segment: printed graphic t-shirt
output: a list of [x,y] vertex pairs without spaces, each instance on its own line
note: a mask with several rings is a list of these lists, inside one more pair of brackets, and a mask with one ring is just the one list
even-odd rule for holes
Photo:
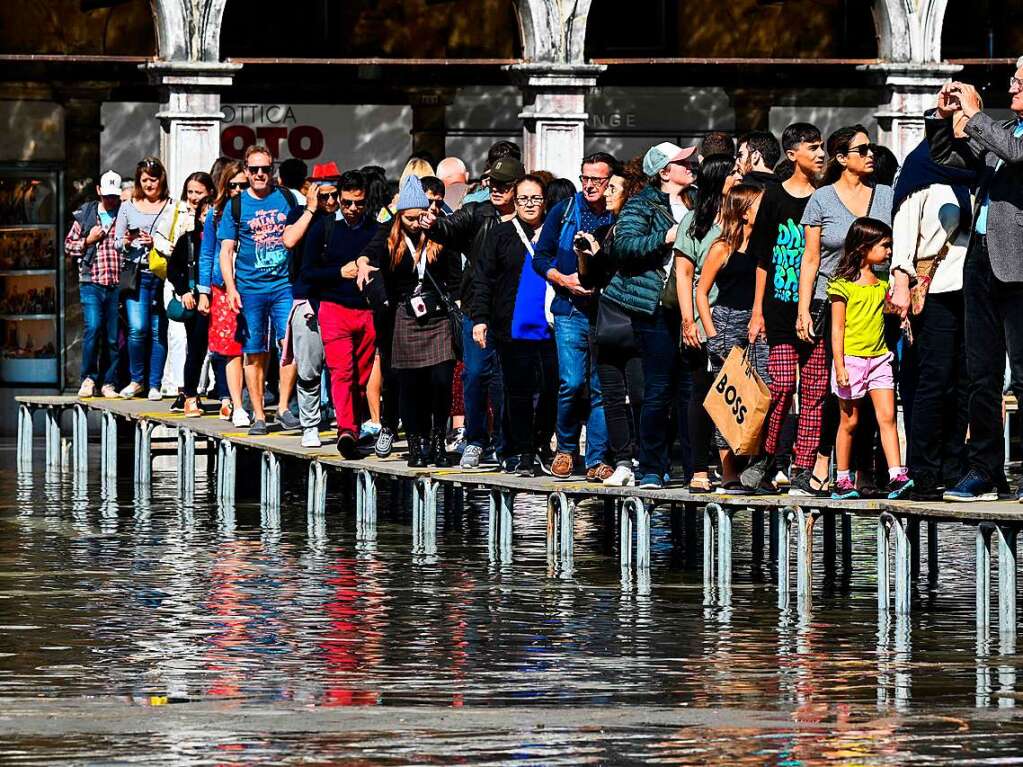
[[248,190],[241,195],[240,227],[235,223],[229,203],[225,208],[217,230],[218,240],[236,240],[235,279],[240,294],[273,292],[289,283],[289,252],[283,242],[283,234],[291,207],[281,190],[276,189],[264,199],[255,198]]
[[766,189],[757,215],[748,250],[758,261],[760,267],[767,272],[763,303],[764,320],[769,345],[795,344],[797,340],[795,329],[798,310],[798,293],[800,269],[805,247],[804,227],[800,223],[810,197],[796,197],[791,195],[778,183]]

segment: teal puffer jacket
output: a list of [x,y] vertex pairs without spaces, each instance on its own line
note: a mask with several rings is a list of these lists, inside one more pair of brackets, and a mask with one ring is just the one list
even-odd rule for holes
[[618,270],[605,289],[603,295],[627,310],[637,314],[652,316],[658,307],[666,278],[664,264],[671,254],[672,245],[664,243],[667,233],[676,223],[671,213],[670,197],[652,186],[648,186],[628,200],[620,214],[615,228],[613,255]]

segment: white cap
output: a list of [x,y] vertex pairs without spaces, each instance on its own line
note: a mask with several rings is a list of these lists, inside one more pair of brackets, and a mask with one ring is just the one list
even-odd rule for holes
[[116,196],[120,196],[121,190],[121,176],[117,173],[111,170],[106,172],[101,176],[99,187],[101,197],[111,195]]

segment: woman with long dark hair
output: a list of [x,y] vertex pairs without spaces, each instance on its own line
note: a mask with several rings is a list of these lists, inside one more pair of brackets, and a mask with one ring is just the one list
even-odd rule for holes
[[[393,221],[389,226],[382,226],[359,259],[359,286],[365,286],[375,270],[382,273],[388,302],[395,309],[390,364],[399,378],[401,419],[405,426],[408,443],[408,462],[411,467],[450,465],[445,446],[446,425],[450,412],[455,359],[450,321],[444,309],[444,298],[456,300],[461,274],[461,255],[427,239],[420,225],[420,218],[430,206],[418,176],[410,175],[400,191]],[[388,339],[378,329],[379,344],[388,343]]]
[[229,201],[249,186],[242,161],[234,160],[226,163],[218,180],[216,199],[206,212],[199,259],[197,289],[199,293],[197,312],[209,316],[208,348],[214,355],[214,368],[226,383],[229,399],[221,397],[219,416],[221,420],[231,420],[236,427],[244,428],[250,425],[250,419],[243,406],[242,393],[244,385],[241,344],[237,338],[237,315],[231,308],[228,301],[219,261],[220,240],[216,234],[219,222]]
[[119,207],[115,230],[115,246],[123,251],[121,286],[128,326],[128,351],[131,381],[119,394],[125,398],[134,398],[145,392],[148,381],[148,399],[155,401],[162,399],[161,389],[166,355],[166,320],[162,300],[162,281],[149,268],[149,252],[154,246],[154,234],[158,219],[169,203],[167,172],[158,158],[146,157],[137,164],[132,199]]
[[[689,486],[691,492],[709,492],[712,488],[710,477],[710,450],[714,432],[713,425],[702,404],[713,382],[707,350],[705,330],[695,310],[694,294],[695,286],[710,247],[721,236],[720,214],[724,197],[741,177],[735,169],[734,157],[727,154],[705,156],[700,166],[694,207],[682,218],[674,246],[677,290],[682,320],[683,343],[690,358],[693,375],[693,392],[689,402],[688,415],[689,435],[693,453],[693,475]],[[717,287],[708,296],[711,306],[716,299]]]
[[[800,340],[814,345],[822,344],[829,355],[831,346],[826,343],[830,327],[826,288],[841,258],[849,228],[857,218],[870,217],[891,226],[893,191],[891,187],[874,183],[874,151],[867,131],[861,124],[837,129],[827,140],[828,164],[823,185],[814,192],[806,206],[801,223],[805,230],[805,249],[800,269],[796,331]],[[827,479],[823,476],[834,441],[838,418],[836,402],[832,398],[825,402],[818,450],[817,471],[804,470],[792,477],[789,495],[818,495]],[[861,465],[868,461],[867,455],[861,455]],[[863,426],[860,433],[871,431]],[[869,479],[865,473],[861,480]]]

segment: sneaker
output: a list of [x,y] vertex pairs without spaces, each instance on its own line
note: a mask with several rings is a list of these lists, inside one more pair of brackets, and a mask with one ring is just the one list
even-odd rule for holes
[[160,401],[163,399],[163,395],[159,388],[151,387],[148,392],[147,399],[154,402]]
[[788,496],[809,497],[823,497],[823,492],[813,486],[813,474],[811,470],[807,469],[802,469],[790,480],[790,487],[788,491]]
[[388,427],[382,427],[374,446],[374,453],[379,458],[387,458],[392,453],[395,435]]
[[635,485],[635,476],[631,466],[618,465],[610,476],[603,480],[602,485],[609,487],[629,487]]
[[183,413],[186,418],[193,418],[202,416],[204,413],[200,401],[198,397],[190,397],[185,399],[183,407]]
[[723,483],[715,492],[716,494],[733,496],[744,495],[746,494],[746,489],[740,481],[736,480],[732,480]]
[[772,473],[774,466],[774,457],[767,453],[757,458],[747,466],[740,476],[741,483],[746,489],[753,490],[759,488],[767,476]]
[[101,396],[105,398],[115,398],[118,396],[118,392],[113,384],[105,384],[101,390]]
[[479,468],[481,461],[481,457],[483,453],[483,448],[477,445],[468,444],[465,448],[462,454],[459,465],[463,469],[475,469]]
[[355,434],[349,431],[344,431],[338,437],[336,443],[336,447],[340,455],[345,459],[350,460],[358,457],[357,448],[357,439]]
[[942,496],[944,501],[959,502],[996,501],[999,497],[995,485],[978,471],[971,469],[954,487],[946,489]]
[[322,443],[319,434],[319,430],[315,427],[303,428],[303,431],[301,441],[301,446],[304,448],[318,448],[322,446]]
[[268,434],[268,430],[266,422],[263,420],[255,420],[248,429],[248,436],[264,436]]
[[595,466],[589,468],[586,472],[586,481],[590,483],[602,483],[614,473],[614,469],[603,462]]
[[366,421],[361,425],[358,438],[360,442],[365,441],[374,443],[382,428],[380,423],[370,421]]
[[92,378],[87,378],[82,381],[78,394],[78,398],[91,398],[95,396],[95,390],[96,388],[95,383]]
[[520,477],[529,478],[533,478],[537,476],[536,471],[535,459],[529,455],[524,455],[519,457],[514,473]]
[[233,414],[233,405],[230,399],[226,399],[221,401],[221,402],[218,414],[218,419],[231,422]]
[[462,453],[466,445],[464,437],[464,427],[452,428],[446,435],[445,439],[447,452],[453,452]]
[[171,412],[184,412],[185,410],[186,399],[184,394],[180,392],[177,392],[175,398],[172,403],[170,409]]
[[242,408],[240,408],[233,411],[231,418],[231,421],[234,426],[240,428],[248,428],[252,423],[247,411]]
[[499,465],[501,469],[501,471],[507,474],[515,474],[518,468],[520,460],[520,456],[514,455],[502,460]]
[[555,456],[551,466],[551,472],[554,477],[561,478],[567,478],[572,475],[574,468],[574,460],[572,455],[559,451]]
[[145,388],[140,384],[133,382],[124,387],[119,393],[119,396],[126,399],[131,399],[141,395]]
[[495,449],[491,447],[484,450],[480,458],[480,466],[499,466],[503,463],[498,456]]
[[277,421],[282,427],[282,431],[293,431],[301,429],[301,423],[298,417],[291,412],[289,408],[278,413],[277,417]]
[[914,486],[909,494],[909,499],[914,501],[925,502],[930,502],[941,501],[943,498],[943,489],[932,482],[914,480]]
[[642,489],[662,489],[664,486],[664,482],[661,476],[654,474],[647,474],[642,477],[637,486]]
[[832,500],[852,500],[861,498],[860,492],[849,478],[841,478],[835,482],[831,495]]
[[914,482],[904,471],[890,481],[887,487],[887,498],[890,500],[895,500],[900,498],[914,487]]

